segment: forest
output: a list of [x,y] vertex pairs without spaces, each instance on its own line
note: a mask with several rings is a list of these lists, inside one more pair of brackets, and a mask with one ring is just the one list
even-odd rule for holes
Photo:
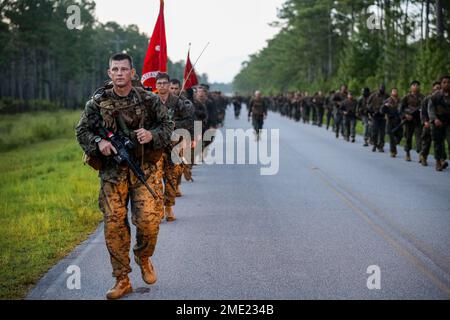
[[[82,107],[95,88],[99,87],[107,78],[106,72],[109,55],[124,50],[133,56],[136,69],[140,73],[150,37],[140,31],[136,25],[122,26],[114,22],[100,23],[95,16],[95,2],[90,0],[69,1],[65,0],[1,0],[0,5],[0,66],[2,73],[0,80],[0,113],[9,113],[39,110],[52,110],[56,108],[64,108],[73,109]],[[68,17],[67,8],[75,3],[81,9],[81,25],[75,29],[69,29],[66,24]],[[169,59],[168,71],[171,76],[182,80],[185,61],[174,62]],[[207,83],[207,74],[201,74],[199,80]]]
[[433,81],[450,72],[450,1],[384,0],[369,1],[365,0],[287,0],[278,11],[278,20],[270,24],[274,27],[279,28],[279,32],[271,39],[263,49],[249,57],[243,64],[240,72],[233,80],[233,89],[247,94],[258,89],[267,94],[277,94],[281,92],[302,90],[311,92],[335,90],[342,84],[347,84],[351,90],[359,94],[361,89],[367,86],[373,90],[382,82],[388,87],[397,87],[402,95],[408,90],[410,82],[415,79],[420,80],[425,91],[429,91]]

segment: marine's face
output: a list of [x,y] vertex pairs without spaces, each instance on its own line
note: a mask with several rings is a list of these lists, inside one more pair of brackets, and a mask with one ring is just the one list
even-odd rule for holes
[[170,84],[168,79],[163,78],[156,80],[156,86],[158,90],[159,94],[165,94],[169,92],[169,90]]
[[441,87],[444,91],[448,91],[450,86],[450,79],[443,78],[445,79],[442,79],[441,83]]
[[132,78],[135,76],[135,69],[131,68],[129,61],[125,59],[126,60],[115,61],[111,61],[110,67],[108,70],[108,74],[114,85],[121,88],[131,85]]
[[171,83],[169,89],[170,93],[171,93],[178,96],[179,95],[181,90],[180,85],[176,83],[176,84]]
[[399,97],[398,96],[398,91],[395,89],[394,88],[391,92],[391,96],[395,98]]
[[200,88],[199,88],[196,93],[196,98],[201,101],[202,101],[206,100],[207,96],[207,94],[205,90]]
[[411,85],[411,92],[416,93],[420,91],[420,87],[419,85],[415,83],[416,84]]

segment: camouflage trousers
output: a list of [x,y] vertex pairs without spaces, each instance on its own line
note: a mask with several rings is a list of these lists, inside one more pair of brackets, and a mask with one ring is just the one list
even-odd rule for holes
[[414,120],[410,121],[407,121],[404,126],[405,130],[404,131],[404,135],[406,140],[405,147],[405,151],[409,152],[412,148],[413,136],[415,136],[416,148],[417,153],[421,153],[422,143],[421,139],[422,137],[422,126],[418,121]]
[[397,154],[397,145],[401,142],[403,135],[403,129],[401,128],[397,130],[397,131],[393,133],[392,130],[398,126],[401,122],[401,118],[388,118],[387,121],[387,131],[389,136],[390,146],[390,152],[396,154]]
[[431,132],[431,128],[430,127],[426,128],[427,127],[423,127],[422,131],[422,135],[421,139],[422,143],[421,151],[421,155],[427,158],[430,152],[432,140]]
[[[127,179],[117,182],[106,181],[102,179],[99,195],[99,205],[104,217],[104,231],[107,249],[108,249],[113,270],[113,277],[119,277],[125,275],[131,272],[129,253],[131,241],[130,225],[128,219],[128,202],[130,202],[132,223],[136,226],[136,244],[133,249],[134,255],[140,258],[145,258],[153,255],[157,241],[160,221],[159,213],[156,209],[156,202],[144,185],[138,181],[132,172],[129,170]],[[156,170],[155,166],[148,164],[144,164],[143,170],[147,178],[147,182],[156,192]]]
[[179,176],[180,178],[182,173],[182,168],[181,164],[174,164],[171,160],[171,155],[165,152],[163,155],[164,162],[163,165],[164,166],[163,170],[164,192],[164,206],[174,206],[175,204],[176,194]]
[[157,163],[157,171],[156,175],[157,179],[155,188],[156,188],[155,192],[160,196],[158,200],[156,202],[156,210],[159,214],[160,218],[163,219],[164,217],[164,187],[163,183],[164,167],[164,158],[163,155]]

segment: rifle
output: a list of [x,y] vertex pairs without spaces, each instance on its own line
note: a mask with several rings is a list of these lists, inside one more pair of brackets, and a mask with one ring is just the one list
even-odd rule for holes
[[[405,118],[404,118],[399,125],[394,128],[391,130],[391,134],[393,134],[395,133],[401,128],[408,122],[410,121]],[[415,117],[420,111],[420,109],[418,109],[414,111],[411,115],[413,117]],[[411,121],[413,121],[412,119]]]
[[142,170],[130,154],[129,152],[135,148],[134,144],[129,138],[122,134],[118,134],[116,135],[101,125],[99,128],[99,133],[102,138],[108,141],[113,145],[117,152],[118,153],[112,157],[119,164],[126,163],[130,169],[138,179],[147,189],[154,199],[160,198],[156,192],[147,184],[144,172]]

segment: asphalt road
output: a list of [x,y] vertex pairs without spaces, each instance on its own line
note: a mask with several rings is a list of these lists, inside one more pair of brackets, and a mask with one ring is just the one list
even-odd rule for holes
[[[130,276],[135,291],[125,299],[450,299],[450,171],[439,173],[434,170],[434,162],[430,159],[430,167],[424,168],[417,163],[418,157],[413,153],[413,163],[404,162],[402,150],[398,159],[391,159],[388,153],[372,153],[369,148],[362,147],[361,137],[353,144],[337,139],[323,128],[300,124],[270,112],[265,128],[279,128],[280,165],[278,175],[261,176],[259,165],[201,165],[194,168],[195,183],[182,183],[183,197],[177,199],[175,210],[178,220],[173,223],[162,222],[156,253],[153,258],[159,281],[150,287],[141,280],[139,268],[133,263]],[[106,292],[114,283],[103,237],[103,229],[101,225],[93,235],[47,273],[29,294],[27,299],[104,299]],[[81,273],[81,289],[68,289],[66,283],[69,276],[65,270],[71,265],[79,266]],[[380,271],[380,289],[369,290],[367,267],[377,265]],[[245,115],[235,121],[230,108],[226,120],[226,128],[250,128]]]

